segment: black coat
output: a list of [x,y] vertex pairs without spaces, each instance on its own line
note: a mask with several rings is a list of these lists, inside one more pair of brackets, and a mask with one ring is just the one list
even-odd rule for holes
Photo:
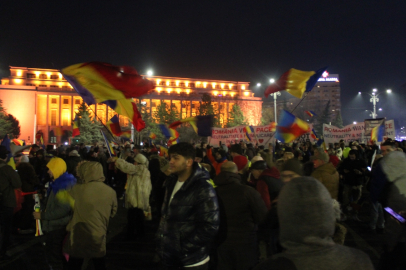
[[220,207],[220,216],[221,220],[219,234],[219,242],[223,241],[228,244],[247,244],[255,242],[257,225],[261,222],[267,213],[267,209],[259,193],[254,189],[247,185],[241,184],[240,176],[236,173],[226,172],[222,172],[214,179]]
[[219,226],[219,210],[217,197],[213,188],[209,181],[209,173],[196,162],[193,165],[192,176],[184,182],[182,186],[174,196],[170,205],[168,205],[174,188],[177,181],[177,175],[170,175],[165,182],[166,191],[160,224],[157,234],[157,251],[162,260],[163,264],[167,266],[185,266],[195,264],[205,259],[209,254],[209,246],[216,236]]
[[65,161],[67,166],[67,172],[75,176],[76,178],[76,168],[77,166],[82,160],[80,156],[68,156]]

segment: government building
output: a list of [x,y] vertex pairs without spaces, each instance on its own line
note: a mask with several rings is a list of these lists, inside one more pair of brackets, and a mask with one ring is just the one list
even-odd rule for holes
[[[63,77],[59,70],[49,69],[18,67],[10,66],[10,77],[1,79],[0,92],[0,98],[7,113],[11,114],[19,120],[21,128],[21,134],[19,139],[25,140],[27,144],[36,143],[36,134],[42,134],[45,143],[50,144],[60,143],[67,140],[72,129],[72,121],[83,99],[78,95],[72,87]],[[134,99],[136,103],[145,106],[146,111],[153,117],[158,105],[163,101],[170,108],[176,107],[182,119],[188,117],[197,115],[203,94],[209,94],[212,98],[212,103],[219,116],[220,125],[225,126],[231,110],[234,104],[238,104],[241,108],[245,117],[250,125],[260,125],[262,106],[262,98],[254,97],[254,93],[250,90],[248,82],[213,80],[158,76],[144,76],[155,83],[155,89],[151,91],[140,99]],[[90,105],[91,116],[96,115],[104,124],[116,113],[104,104]],[[120,116],[120,126],[129,126],[129,120]],[[60,127],[63,131],[63,136],[59,137],[55,136],[55,130]]]

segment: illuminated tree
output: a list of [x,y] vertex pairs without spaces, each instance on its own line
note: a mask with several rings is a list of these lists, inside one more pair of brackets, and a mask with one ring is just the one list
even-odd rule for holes
[[12,128],[11,135],[12,133],[12,138],[17,139],[20,135],[20,127],[19,122],[13,115],[9,114],[8,114],[7,118],[10,123],[11,123]]
[[232,127],[242,125],[248,125],[246,118],[244,116],[240,106],[238,104],[234,104],[230,112],[228,120],[226,127]]
[[343,126],[344,128],[343,123],[340,110],[336,110],[336,118],[332,121],[332,125],[337,127],[339,128],[343,128]]
[[317,120],[317,124],[315,125],[315,129],[317,134],[323,134],[323,124],[328,124],[330,121],[331,114],[330,105],[330,100],[329,100],[326,105],[324,110],[323,110],[322,114],[318,116]]
[[79,140],[80,143],[88,143],[88,144],[102,140],[103,140],[103,138],[100,131],[102,127],[102,124],[95,119],[95,116],[93,119],[90,117],[90,113],[88,107],[83,101],[78,109],[79,110],[77,114],[77,115],[79,119],[78,124],[80,132],[80,135],[75,137],[75,140]]
[[7,134],[11,134],[13,131],[13,129],[11,121],[9,121],[7,114],[2,104],[2,100],[0,100],[0,139],[4,139],[2,138]]
[[155,120],[157,120],[159,124],[169,124],[175,121],[179,120],[179,113],[177,107],[173,104],[170,106],[164,102],[160,101],[162,102],[157,106],[156,113],[155,111],[154,116]]
[[261,125],[266,125],[270,124],[270,123],[275,121],[274,114],[274,108],[270,107],[263,107],[262,110]]

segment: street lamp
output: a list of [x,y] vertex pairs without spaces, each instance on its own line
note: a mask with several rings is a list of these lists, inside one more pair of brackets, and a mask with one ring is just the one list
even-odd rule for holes
[[276,99],[277,101],[277,96],[281,96],[281,94],[278,90],[278,92],[276,92],[272,94],[274,99],[274,110],[275,122],[277,125],[277,104]]
[[148,76],[152,76],[153,75],[153,71],[152,70],[148,70],[147,73]]
[[271,84],[275,82],[275,79],[271,78],[273,79],[270,79],[270,82]]
[[260,87],[261,85],[261,83],[257,83],[257,87]]
[[[372,94],[366,93],[371,96],[370,101],[372,104],[373,102],[373,111],[372,111],[370,116],[374,119],[378,118],[377,117],[376,108],[376,103],[379,102],[379,98],[377,97],[382,93],[377,93],[378,90],[375,87],[372,91]],[[386,92],[386,93],[390,93],[392,92],[391,89],[387,89]],[[360,92],[359,93],[360,95]],[[380,110],[381,112],[381,109]]]

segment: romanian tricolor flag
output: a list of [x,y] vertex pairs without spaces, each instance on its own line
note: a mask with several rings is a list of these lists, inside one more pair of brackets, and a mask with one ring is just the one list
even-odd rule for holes
[[75,137],[80,135],[79,124],[79,119],[77,114],[73,122],[72,138],[73,137]]
[[382,143],[385,132],[385,127],[382,123],[381,125],[377,126],[372,129],[371,136],[371,141],[380,142]]
[[298,98],[302,98],[304,92],[310,92],[322,74],[327,68],[327,67],[314,71],[303,71],[292,68],[288,71],[283,74],[276,82],[267,87],[264,94],[266,98],[271,94],[277,92],[285,90],[290,94]]
[[305,113],[311,117],[313,117],[315,114],[317,117],[317,114],[312,111],[308,110],[310,111],[305,111]]
[[142,119],[141,115],[139,112],[135,103],[132,99],[123,99],[121,100],[110,100],[103,102],[111,108],[120,115],[127,117],[128,117],[134,126],[134,127],[138,132],[145,128],[145,123]]
[[16,139],[11,140],[13,141],[16,146],[24,146],[25,144],[26,143],[22,140]]
[[268,129],[272,132],[275,132],[276,130],[276,122],[271,122],[270,124],[270,128]]
[[308,132],[310,129],[309,125],[304,121],[296,117],[292,114],[288,112],[283,110],[280,119],[276,128],[275,138],[285,143],[287,143],[291,142],[298,137]]
[[112,142],[110,142],[106,136],[103,131],[100,131],[102,134],[106,144],[110,157],[113,156],[117,155],[116,154],[113,147],[112,146]]
[[314,129],[312,129],[311,133],[311,137],[315,140],[319,140],[319,139]]
[[107,128],[116,136],[120,136],[122,133],[122,131],[119,123],[119,119],[117,115],[114,115],[106,124]]
[[247,140],[250,141],[251,141],[251,139],[249,135],[250,134],[254,132],[254,130],[252,126],[245,126],[243,129],[244,132]]
[[114,66],[108,63],[96,62],[89,62],[85,63],[75,64],[61,70],[61,73],[88,105],[91,105],[109,100],[118,100],[135,98],[147,94],[147,92],[154,88],[153,83],[147,79],[143,79],[134,68],[126,66]]
[[149,138],[155,140],[156,138],[156,134],[155,134],[151,132],[149,136]]
[[43,141],[43,136],[41,133],[40,140],[40,141],[42,149],[46,150],[45,149],[44,140]]
[[128,130],[124,131],[121,133],[120,137],[131,138],[131,130]]
[[55,136],[62,136],[63,134],[62,128],[60,127],[55,127],[55,128],[54,132]]
[[1,143],[1,145],[5,146],[5,148],[9,151],[8,158],[9,159],[7,164],[13,168],[15,170],[16,168],[14,158],[12,154],[11,147],[10,148],[11,141],[8,136],[9,135],[5,135]]
[[174,129],[183,123],[190,123],[193,128],[198,135],[204,137],[208,137],[212,135],[213,119],[213,115],[207,115],[203,116],[199,116],[186,118],[182,120],[176,121],[170,124],[169,127],[170,128]]

